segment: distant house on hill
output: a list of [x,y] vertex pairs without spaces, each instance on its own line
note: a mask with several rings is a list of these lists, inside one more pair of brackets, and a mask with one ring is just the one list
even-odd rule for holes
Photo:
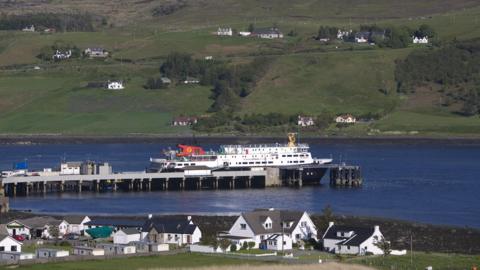
[[228,27],[219,27],[217,31],[217,35],[220,36],[232,36],[233,34],[232,28]]
[[35,32],[35,28],[34,25],[30,25],[32,26],[27,26],[22,29],[23,32]]
[[416,36],[412,36],[412,40],[413,44],[428,44],[429,42],[428,36],[420,37]]
[[367,43],[369,41],[370,37],[370,32],[359,32],[355,34],[355,42],[358,43]]
[[123,82],[121,81],[108,81],[107,85],[107,89],[112,90],[121,90],[125,88]]
[[196,84],[200,83],[200,80],[197,78],[193,77],[189,77],[187,76],[183,82],[185,84]]
[[96,47],[92,47],[94,48],[89,48],[85,49],[84,54],[84,55],[89,57],[92,58],[103,58],[108,57],[109,53],[109,52],[104,49],[105,48]]
[[242,31],[238,32],[238,35],[245,37],[247,37],[251,35],[252,33],[248,31]]
[[175,117],[172,122],[172,125],[175,126],[188,126],[196,124],[198,122],[198,118],[194,117],[190,117],[180,116],[179,117]]
[[315,124],[313,117],[305,116],[298,115],[298,126],[306,127],[310,126],[314,126]]
[[252,36],[267,39],[276,39],[283,38],[284,36],[282,32],[277,28],[273,27],[269,28],[262,28],[256,29],[252,32]]
[[72,54],[72,51],[70,50],[64,51],[56,50],[55,54],[52,57],[53,60],[65,60],[70,58]]
[[356,122],[356,118],[350,114],[343,114],[345,115],[340,115],[335,118],[335,122],[338,123],[354,123]]
[[346,226],[342,226],[336,225],[332,222],[330,222],[328,227],[322,238],[325,251],[337,254],[364,255],[371,253],[375,255],[383,255],[383,250],[376,246],[376,243],[380,241],[383,237],[383,236],[378,225],[370,228]]
[[54,28],[47,28],[42,31],[45,33],[55,33],[56,31],[56,29]]

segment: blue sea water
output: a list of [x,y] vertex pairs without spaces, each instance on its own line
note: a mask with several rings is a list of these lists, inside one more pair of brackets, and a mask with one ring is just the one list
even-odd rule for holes
[[[15,209],[29,209],[35,212],[50,213],[118,214],[133,215],[153,213],[232,214],[247,210],[270,207],[320,212],[327,204],[331,205],[335,213],[339,214],[384,217],[409,220],[427,223],[465,226],[480,228],[480,145],[406,144],[341,143],[313,144],[310,149],[316,157],[333,157],[335,161],[361,165],[365,181],[363,187],[357,189],[345,188],[333,188],[329,186],[327,176],[323,180],[323,185],[298,189],[290,188],[280,188],[203,191],[187,191],[112,193],[97,194],[85,192],[82,195],[71,193],[11,198],[11,207]],[[27,159],[30,168],[56,167],[62,159],[73,160],[88,160],[106,161],[112,164],[115,171],[139,171],[145,169],[151,156],[159,156],[162,149],[175,146],[168,144],[44,144],[40,145],[0,145],[0,170],[10,169],[13,163]],[[207,145],[206,148],[216,149],[218,145]]]

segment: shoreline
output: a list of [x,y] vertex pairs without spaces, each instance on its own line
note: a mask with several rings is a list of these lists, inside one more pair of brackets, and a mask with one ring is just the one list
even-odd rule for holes
[[[23,134],[21,135],[0,135],[0,145],[24,145],[47,144],[131,144],[143,143],[145,144],[166,143],[191,143],[200,144],[223,143],[258,143],[277,142],[286,140],[286,136],[266,135],[199,135],[191,136],[183,134],[175,135],[142,135],[126,135],[112,136],[90,135],[83,136],[77,135],[36,134],[29,135]],[[414,137],[402,136],[386,136],[364,137],[347,137],[309,136],[308,135],[298,138],[303,142],[318,144],[353,143],[356,144],[382,144],[386,145],[401,144],[428,144],[451,145],[480,145],[480,137],[452,137],[418,136]]]

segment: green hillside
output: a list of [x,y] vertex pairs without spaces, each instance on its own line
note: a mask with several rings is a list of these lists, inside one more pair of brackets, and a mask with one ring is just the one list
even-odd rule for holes
[[[86,134],[97,135],[152,134],[182,134],[192,132],[190,128],[169,126],[173,117],[182,115],[211,116],[213,85],[174,85],[166,89],[146,90],[143,86],[148,78],[160,76],[159,68],[171,52],[187,52],[198,60],[208,56],[232,66],[251,62],[257,57],[266,57],[271,62],[268,71],[256,82],[251,94],[238,100],[238,106],[231,117],[242,117],[247,114],[281,113],[290,116],[300,113],[310,115],[350,113],[357,116],[378,115],[380,120],[340,129],[334,125],[324,129],[306,131],[314,135],[339,135],[354,136],[381,135],[476,136],[479,132],[480,121],[478,116],[465,117],[451,112],[429,100],[437,98],[435,93],[423,96],[398,94],[394,73],[396,62],[417,50],[428,50],[423,46],[411,46],[401,49],[395,49],[349,43],[322,44],[312,39],[321,25],[328,25],[356,29],[365,24],[389,27],[417,27],[422,24],[429,24],[437,34],[436,42],[443,43],[453,40],[466,40],[480,37],[480,7],[477,1],[465,0],[391,1],[372,0],[366,1],[301,0],[191,1],[115,1],[87,1],[80,7],[73,1],[49,1],[30,4],[25,0],[13,2],[0,2],[0,9],[7,14],[27,14],[33,12],[85,12],[93,14],[97,19],[94,32],[29,33],[18,31],[0,30],[0,134]],[[41,60],[37,56],[59,41],[72,44],[81,49],[98,46],[106,48],[113,55],[105,60],[75,59],[58,62]],[[237,37],[218,37],[212,34],[220,26],[230,26],[238,30],[245,30],[251,23],[258,27],[277,25],[284,33],[295,33],[279,41]],[[85,87],[90,82],[105,81],[109,79],[125,80],[126,90],[116,91]],[[166,10],[174,10],[169,14],[160,14]]]

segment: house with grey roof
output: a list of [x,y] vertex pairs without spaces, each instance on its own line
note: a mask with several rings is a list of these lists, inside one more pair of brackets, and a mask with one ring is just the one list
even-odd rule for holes
[[142,235],[143,241],[151,243],[170,244],[175,244],[180,246],[194,244],[200,242],[202,235],[200,228],[192,221],[191,217],[184,218],[168,217],[161,217],[157,218],[149,218],[144,225],[142,229]]
[[126,228],[122,229],[118,230],[120,231],[115,232],[113,236],[113,240],[114,244],[128,244],[132,242],[140,241],[141,239],[141,233],[138,229],[134,228]]
[[272,27],[268,28],[259,28],[254,30],[251,34],[251,36],[257,37],[265,39],[280,39],[284,37],[283,33],[277,28],[275,27]]
[[[45,217],[39,216],[41,217],[35,217],[24,219],[18,220],[19,223],[29,228],[31,236],[37,238],[50,239],[55,237],[59,238],[68,233],[68,229],[69,225],[67,221],[61,219],[57,219],[52,217]],[[57,235],[52,235],[54,231]]]
[[379,255],[383,254],[383,250],[376,246],[376,243],[382,239],[383,235],[380,230],[379,226],[369,227],[371,228],[362,227],[344,226],[336,225],[332,222],[330,222],[328,227],[322,237],[323,245],[325,250],[332,253],[339,254],[364,255],[368,253]]
[[[218,237],[228,239],[238,245],[243,245],[244,242],[255,242],[255,248],[267,249],[270,246],[276,246],[273,249],[279,250],[291,248],[292,244],[312,239],[317,240],[317,229],[307,212],[284,210],[277,210],[273,209],[258,209],[251,212],[245,212],[240,215],[227,233],[220,234]],[[279,238],[283,240],[283,244],[277,245]],[[273,243],[275,240],[277,243]]]
[[67,216],[63,219],[68,222],[69,226],[68,229],[68,233],[71,233],[79,235],[84,235],[86,227],[85,224],[92,220],[87,216]]

